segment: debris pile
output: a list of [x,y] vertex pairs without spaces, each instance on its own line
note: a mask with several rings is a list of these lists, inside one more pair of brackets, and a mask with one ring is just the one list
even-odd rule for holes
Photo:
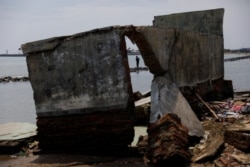
[[235,118],[239,118],[246,114],[250,114],[250,94],[246,93],[236,93],[234,99],[230,98],[223,101],[213,101],[209,102],[209,104],[211,107],[217,114],[220,120],[226,121],[233,122],[237,119]]
[[[239,166],[246,167],[250,165],[250,161],[249,148],[247,150],[246,148],[249,144],[250,140],[245,138],[240,137],[240,135],[231,136],[227,134],[233,127],[249,127],[244,129],[250,131],[249,125],[250,117],[246,116],[241,118],[237,118],[236,122],[232,124],[230,122],[222,121],[209,120],[203,121],[203,125],[205,130],[205,134],[203,139],[197,144],[193,147],[189,148],[193,155],[192,160],[192,167],[196,167],[197,166],[202,167],[209,166],[224,167]],[[243,148],[239,147],[243,142],[246,144]]]
[[[219,101],[205,101],[198,95],[195,105],[200,107],[200,111],[203,116],[201,121],[205,131],[203,138],[193,143],[185,130],[185,127],[178,122],[178,118],[172,114],[168,114],[161,118],[154,124],[150,124],[148,127],[148,136],[140,136],[137,145],[139,152],[144,155],[144,162],[147,163],[160,164],[164,163],[169,164],[174,164],[181,163],[180,158],[185,162],[190,162],[191,167],[197,167],[214,166],[218,167],[241,166],[245,167],[250,165],[250,109],[249,111],[250,96],[250,92],[235,92],[234,97]],[[179,161],[175,162],[174,154],[176,156]]]
[[201,103],[201,101],[197,102],[200,107],[203,117],[202,122],[205,130],[205,134],[202,140],[191,150],[193,156],[191,161],[195,164],[203,164],[204,166],[209,163],[212,166],[224,167],[235,166],[245,166],[250,165],[250,157],[248,153],[250,152],[250,109],[249,104],[250,100],[250,96],[249,92],[235,92],[233,98],[229,98],[219,101],[213,101],[205,102]]
[[36,130],[36,126],[32,124],[28,123],[21,123],[15,122],[17,123],[7,123],[0,125],[0,153],[15,153],[21,151],[27,150],[26,148],[28,144],[28,143],[33,142],[36,138],[36,134],[37,134]]
[[189,140],[188,129],[181,124],[181,120],[180,119],[177,115],[170,113],[164,116],[155,123],[151,125],[148,129],[148,148],[147,157],[150,161],[150,163],[161,165],[171,163],[182,165],[190,161],[191,155],[188,151]]
[[151,98],[150,100],[151,91],[149,91],[142,93],[138,91],[136,93],[135,91],[133,95],[135,102],[135,124],[138,125],[147,125],[149,121],[150,112]]
[[231,125],[228,127],[227,128],[225,132],[225,141],[230,144],[237,148],[237,149],[241,150],[245,152],[250,152],[250,119],[248,119],[246,120],[240,121],[236,123]]
[[203,163],[213,159],[224,147],[224,139],[223,135],[225,130],[224,129],[223,125],[218,122],[212,120],[210,121],[204,121],[202,124],[205,130],[205,132],[204,136],[200,142],[193,147],[191,147],[189,148],[192,153],[193,157],[192,158],[192,162],[197,163]]

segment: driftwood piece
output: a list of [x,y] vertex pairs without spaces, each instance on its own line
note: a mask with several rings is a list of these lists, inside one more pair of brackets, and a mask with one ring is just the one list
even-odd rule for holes
[[232,154],[231,156],[239,162],[240,162],[244,165],[250,165],[250,154],[242,154],[236,155],[238,154]]
[[218,121],[219,118],[216,113],[212,110],[206,102],[196,93],[196,96],[207,108],[214,116]]
[[188,150],[189,139],[188,130],[186,127],[181,124],[181,122],[180,118],[176,115],[171,113],[172,114],[167,114],[165,115],[155,123],[151,125],[148,129],[148,149],[147,156],[151,163],[158,165],[161,164],[165,164],[172,163],[182,165],[190,161],[191,155]]
[[250,119],[249,119],[233,124],[227,128],[224,135],[225,137],[225,142],[230,143],[228,144],[232,145],[238,149],[246,152],[250,152]]
[[199,154],[194,156],[192,159],[193,162],[203,162],[209,159],[210,158],[215,156],[218,152],[224,145],[224,140],[222,136],[218,135],[212,140],[213,141],[202,150]]

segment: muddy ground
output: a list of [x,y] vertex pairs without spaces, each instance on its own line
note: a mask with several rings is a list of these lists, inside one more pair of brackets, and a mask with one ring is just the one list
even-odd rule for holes
[[[37,143],[35,140],[31,149],[28,149],[15,154],[4,154],[0,155],[0,166],[3,167],[60,167],[68,166],[85,167],[129,167],[148,167],[153,165],[148,163],[148,161],[145,156],[139,153],[137,147],[129,147],[129,149],[120,152],[113,155],[109,153],[100,155],[81,153],[57,153],[41,152],[37,147]],[[237,149],[233,146],[226,143],[224,143],[222,148],[219,149],[215,155],[207,158],[204,162],[194,163],[187,164],[186,166],[195,167],[236,167],[247,167],[247,164],[244,164],[231,156],[234,155],[250,155],[246,153]],[[222,121],[216,121],[213,119],[209,120],[202,122],[207,134],[206,139],[199,143],[190,148],[190,152],[192,152],[193,156],[197,155],[201,152],[202,148],[211,145],[214,140],[219,136],[223,136],[226,127],[233,123]],[[241,118],[241,119],[248,120],[250,119],[249,115],[248,115]],[[173,164],[168,164],[171,166],[176,166]]]
[[14,157],[11,158],[7,155],[1,155],[0,158],[0,166],[3,167],[28,167],[26,166],[33,167],[57,167],[72,166],[77,167],[75,166],[88,167],[129,167],[127,166],[134,167],[143,167],[147,166],[143,161],[142,157],[138,156],[132,156],[134,157],[128,156],[123,157],[107,156],[94,156],[78,154],[40,154],[42,155],[37,155],[23,156],[14,158]]

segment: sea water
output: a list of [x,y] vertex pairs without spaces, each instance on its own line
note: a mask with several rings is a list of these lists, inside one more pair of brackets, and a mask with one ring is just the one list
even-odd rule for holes
[[[29,82],[10,82],[6,83],[0,83],[0,124],[11,122],[25,122],[36,123],[36,115],[34,102],[33,97],[33,91]],[[225,79],[233,81],[234,91],[241,91],[250,90],[250,65],[250,59],[244,59],[237,61],[229,62],[225,62],[224,66],[225,72]],[[25,57],[0,57],[0,77],[11,76],[28,76],[28,72]],[[151,82],[154,76],[148,71],[141,71],[139,72],[131,72],[131,80],[134,93],[136,91],[144,92],[150,90]],[[128,56],[129,62],[129,66],[132,68],[136,67],[135,56]],[[225,58],[230,58],[235,57],[240,55],[236,54],[231,54],[229,55],[225,55]],[[140,67],[145,67],[142,57],[139,54],[140,62]]]
[[[233,87],[235,92],[244,91],[250,91],[250,59],[240,59],[242,60],[232,61],[228,61],[224,63],[224,79],[233,81]],[[241,56],[247,55],[245,54],[227,54],[223,57],[227,58],[231,58]]]

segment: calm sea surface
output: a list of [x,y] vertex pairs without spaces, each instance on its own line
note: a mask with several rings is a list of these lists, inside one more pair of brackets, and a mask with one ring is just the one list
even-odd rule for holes
[[[11,82],[7,83],[0,83],[0,124],[11,122],[25,122],[36,123],[36,115],[33,97],[33,92],[31,86],[29,82]],[[232,80],[235,91],[241,91],[250,90],[250,59],[238,60],[240,61],[226,62],[224,66],[225,68],[225,79]],[[0,57],[0,77],[9,76],[28,76],[27,66],[25,57]],[[150,85],[153,78],[153,75],[148,71],[143,71],[138,73],[134,72],[131,73],[131,78],[133,87],[133,91],[137,91],[144,92],[150,89]],[[135,56],[129,56],[129,64],[131,68],[136,66],[135,60]],[[239,56],[243,55],[233,54],[225,55],[225,58],[230,58]],[[139,55],[140,59],[140,66],[145,67],[141,57]]]

